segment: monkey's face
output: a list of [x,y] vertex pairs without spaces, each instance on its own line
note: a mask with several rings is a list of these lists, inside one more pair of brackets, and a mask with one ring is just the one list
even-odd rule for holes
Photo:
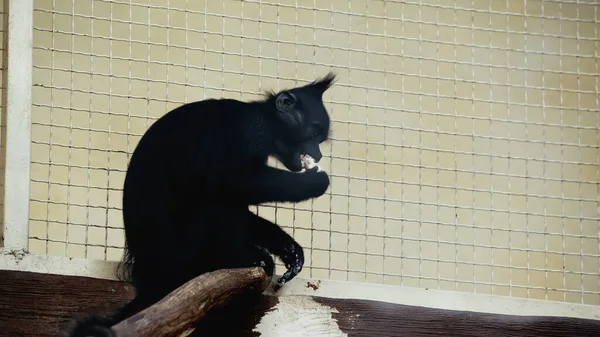
[[317,163],[321,160],[322,156],[319,146],[330,137],[330,119],[322,100],[322,92],[319,87],[309,86],[297,88],[279,93],[274,100],[279,129],[275,140],[276,150],[275,155],[289,171],[297,172],[303,170],[302,156],[309,155]]

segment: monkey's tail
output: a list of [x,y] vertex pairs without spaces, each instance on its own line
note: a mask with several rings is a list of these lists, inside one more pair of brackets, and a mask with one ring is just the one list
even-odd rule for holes
[[138,296],[123,307],[112,314],[108,315],[92,314],[82,315],[71,320],[64,328],[61,337],[117,337],[111,329],[112,326],[124,320],[149,306],[148,302]]
[[114,320],[104,316],[95,314],[89,314],[91,315],[82,316],[75,318],[66,325],[62,332],[61,337],[115,337],[114,332],[110,329]]
[[127,243],[125,243],[124,248],[124,253],[121,261],[117,266],[116,270],[116,274],[117,278],[123,281],[135,286],[134,281],[132,275],[132,270],[134,263],[134,257],[128,247]]

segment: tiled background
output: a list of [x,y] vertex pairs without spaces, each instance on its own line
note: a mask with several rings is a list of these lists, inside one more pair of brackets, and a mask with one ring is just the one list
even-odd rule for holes
[[36,0],[34,16],[34,84],[30,248],[33,253],[118,261],[122,253],[121,189],[128,159],[141,135],[155,119],[183,103],[208,97],[255,98],[261,91],[303,84],[333,68],[341,80],[325,97],[334,121],[334,140],[324,146],[323,167],[333,176],[329,193],[316,200],[297,205],[266,205],[256,211],[282,225],[306,247],[307,263],[303,276],[505,295],[600,305],[599,205],[600,155],[598,103],[598,23],[600,11],[595,1],[551,1],[529,0],[316,1],[84,0]]

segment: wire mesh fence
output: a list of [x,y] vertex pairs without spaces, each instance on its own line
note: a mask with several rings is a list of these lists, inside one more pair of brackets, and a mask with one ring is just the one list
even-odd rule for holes
[[219,2],[180,0],[37,0],[34,13],[34,74],[30,248],[33,253],[112,260],[120,259],[124,240],[121,215],[121,189],[129,157],[147,126],[168,111],[184,103],[209,97],[254,98],[265,90],[285,88],[308,82],[332,69],[339,74],[339,82],[324,96],[333,120],[333,139],[323,147],[322,167],[332,175],[332,184],[326,196],[296,205],[269,204],[253,210],[285,227],[305,248],[307,263],[303,276],[514,296],[600,305],[600,187],[600,118],[598,114],[598,5],[593,1],[440,0],[420,1],[227,1]]

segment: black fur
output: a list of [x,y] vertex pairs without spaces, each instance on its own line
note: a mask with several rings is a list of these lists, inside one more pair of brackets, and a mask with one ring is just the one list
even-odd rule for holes
[[[123,212],[126,241],[126,252],[119,270],[120,277],[134,285],[136,292],[135,300],[111,317],[102,319],[98,317],[80,320],[69,336],[74,337],[87,335],[109,337],[99,326],[109,327],[154,303],[190,279],[203,273],[225,268],[262,266],[270,276],[274,274],[274,262],[270,253],[279,257],[288,269],[278,281],[282,284],[292,279],[302,270],[304,259],[303,248],[277,225],[250,212],[248,206],[269,202],[298,202],[322,196],[330,184],[328,175],[315,169],[301,172],[300,154],[309,154],[318,162],[322,156],[318,146],[330,135],[330,120],[321,96],[335,82],[335,75],[330,74],[307,85],[276,93],[270,91],[262,101],[245,102],[229,99],[212,99],[186,104],[171,111],[155,122],[142,137],[130,160],[123,190]],[[267,166],[267,156],[276,156],[289,171]]]
[[68,336],[80,336],[109,337],[116,337],[115,333],[109,328],[111,322],[110,319],[104,318],[98,315],[88,315],[80,318],[68,325],[66,329],[68,332]]

